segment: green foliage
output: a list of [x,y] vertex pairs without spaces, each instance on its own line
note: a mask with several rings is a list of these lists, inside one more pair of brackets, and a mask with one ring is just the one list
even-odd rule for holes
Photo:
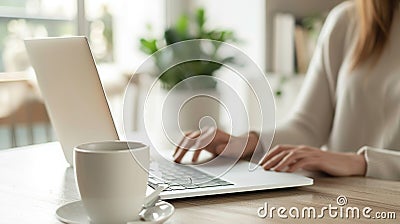
[[[206,19],[205,10],[201,8],[196,10],[195,15],[190,16],[186,15],[182,15],[173,26],[165,30],[163,38],[159,39],[155,38],[140,38],[140,49],[145,53],[150,55],[156,52],[164,46],[187,40],[200,39],[208,39],[223,42],[230,41],[234,42],[236,39],[234,34],[231,30],[209,29],[206,28]],[[164,72],[160,77],[163,87],[167,89],[170,89],[180,82],[190,77],[201,75],[213,76],[214,72],[219,69],[222,65],[214,62],[206,61],[189,61],[175,66]],[[178,48],[174,49],[174,53],[175,57],[182,59],[188,58],[187,55],[206,55],[210,58],[214,59],[223,63],[234,63],[234,57],[219,58],[217,52],[220,46],[218,42],[212,43],[212,47],[211,51],[206,51],[199,46],[194,46],[190,49],[184,49]],[[206,79],[211,81],[204,81],[204,83],[199,83],[194,87],[192,86],[188,88],[214,88],[217,84],[211,79]],[[163,57],[155,57],[155,63],[159,69],[162,69],[164,64]]]
[[148,54],[152,54],[156,52],[158,49],[157,44],[157,40],[155,39],[147,39],[141,38],[140,40],[141,46],[141,50],[146,53]]

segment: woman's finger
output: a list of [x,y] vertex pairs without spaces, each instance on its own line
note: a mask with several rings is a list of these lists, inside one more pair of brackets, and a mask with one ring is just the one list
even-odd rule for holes
[[307,157],[312,157],[314,152],[307,152],[298,148],[296,148],[296,149],[290,152],[275,166],[272,169],[279,172],[283,170],[288,166],[291,165],[297,161]]
[[184,140],[183,140],[181,145],[177,147],[176,153],[174,153],[174,160],[176,163],[180,163],[183,158],[188,151],[192,146],[196,144],[196,138],[200,136],[200,131],[196,131],[191,133],[186,137],[184,137]]
[[277,145],[267,153],[261,161],[260,164],[264,164],[269,160],[270,160],[275,156],[282,152],[283,151],[289,150],[294,148],[297,146],[291,145]]
[[180,148],[176,154],[175,154],[174,158],[174,162],[178,163],[182,162],[181,161],[188,151],[188,150],[184,148]]
[[192,158],[192,162],[195,162],[193,163],[197,162],[199,157],[202,150],[203,149],[198,149],[200,150],[195,150],[194,154]]
[[[229,141],[232,136],[228,134],[213,127],[203,129],[200,133],[200,131],[193,132],[186,136],[181,140],[180,144],[176,149],[174,153],[174,161],[178,163],[182,160],[189,150],[194,150],[192,161],[195,162],[197,161],[202,150],[206,150],[213,154],[218,154],[215,149],[220,145],[226,145]],[[223,149],[219,149],[220,151],[224,151]],[[227,147],[222,147],[225,148]]]
[[207,147],[212,145],[217,139],[216,140],[216,135],[217,133],[215,128],[211,127],[212,128],[207,128],[203,130],[196,140],[195,144],[190,147],[194,148],[195,150],[199,149],[203,149]]
[[179,151],[180,147],[181,145],[182,147],[182,145],[188,136],[192,134],[194,132],[188,132],[188,134],[187,132],[183,138],[182,138],[180,142],[176,148],[174,152],[173,157],[175,157],[176,153]]
[[290,151],[286,150],[287,151],[281,151],[281,152],[270,159],[263,164],[262,165],[265,170],[268,170],[277,165]]

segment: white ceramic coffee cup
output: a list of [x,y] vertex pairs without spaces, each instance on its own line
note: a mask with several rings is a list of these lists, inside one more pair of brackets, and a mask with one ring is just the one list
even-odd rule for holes
[[103,141],[77,145],[74,150],[75,175],[80,195],[84,206],[91,222],[98,223],[124,223],[139,219],[138,215],[142,207],[145,197],[148,177],[149,161],[149,147],[141,143],[136,142],[116,141]]

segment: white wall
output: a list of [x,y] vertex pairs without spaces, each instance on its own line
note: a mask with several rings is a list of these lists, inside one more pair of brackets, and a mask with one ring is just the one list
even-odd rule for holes
[[133,72],[144,60],[147,56],[139,50],[139,39],[146,36],[149,32],[146,28],[146,24],[151,24],[154,32],[153,36],[160,37],[163,33],[164,30],[166,17],[165,12],[165,0],[151,0],[141,1],[119,0],[113,2],[115,11],[114,16],[114,29],[115,27],[114,40],[115,54],[117,66],[123,70]]
[[216,27],[233,29],[238,37],[243,42],[235,44],[251,57],[262,69],[265,69],[265,56],[266,52],[265,39],[266,16],[265,12],[266,4],[265,0],[253,0],[249,1],[239,0],[193,0],[195,8],[200,7],[205,7],[208,18],[208,25],[213,28]]

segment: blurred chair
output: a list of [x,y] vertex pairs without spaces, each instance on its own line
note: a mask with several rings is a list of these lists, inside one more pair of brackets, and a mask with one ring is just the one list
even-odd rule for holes
[[[51,124],[38,87],[33,70],[32,71],[12,73],[0,73],[0,128],[5,127],[9,130],[10,136],[11,147],[19,146],[18,141],[18,127],[23,126],[27,128],[27,144],[35,144],[40,142],[35,142],[35,126],[41,124],[45,124],[45,141],[50,141],[54,140]],[[113,114],[119,133],[123,133],[123,122],[122,117],[124,92],[132,75],[122,74],[114,66],[98,66],[101,80],[110,105],[110,109]],[[131,103],[136,104],[135,99]]]
[[14,147],[18,146],[17,137],[17,127],[21,125],[25,126],[27,129],[27,144],[34,144],[34,124],[45,124],[45,129],[46,141],[51,141],[51,127],[48,115],[40,96],[34,84],[32,84],[32,76],[21,73],[12,73],[10,74],[0,74],[0,126],[4,128],[8,128],[10,133],[10,140],[11,144],[10,147]]

